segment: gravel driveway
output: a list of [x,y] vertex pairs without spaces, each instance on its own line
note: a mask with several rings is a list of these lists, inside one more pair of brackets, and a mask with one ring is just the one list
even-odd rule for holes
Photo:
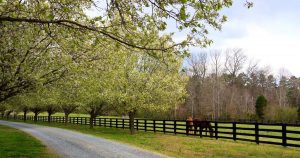
[[150,152],[145,150],[136,148],[128,145],[122,144],[93,136],[58,128],[42,126],[23,123],[19,123],[0,120],[0,124],[12,127],[23,131],[35,137],[40,140],[51,150],[55,152],[59,156],[65,158],[119,158],[160,158],[165,156]]

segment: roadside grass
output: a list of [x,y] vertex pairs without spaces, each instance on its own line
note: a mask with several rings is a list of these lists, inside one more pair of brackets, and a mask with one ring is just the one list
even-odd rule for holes
[[15,129],[5,126],[0,125],[0,158],[5,158],[9,157],[20,158],[18,157],[27,158],[53,158],[55,157],[52,153],[48,152],[47,148],[38,140],[31,136],[19,130]]
[[[55,127],[67,129],[108,139],[124,143],[146,149],[173,157],[198,158],[204,157],[227,158],[225,157],[238,158],[242,157],[247,158],[255,158],[259,157],[264,158],[274,158],[278,157],[293,158],[300,158],[300,148],[286,147],[271,145],[263,144],[257,145],[251,142],[247,142],[228,140],[221,139],[217,140],[209,138],[203,138],[201,139],[197,137],[191,136],[180,135],[174,136],[174,134],[167,134],[148,132],[138,131],[138,133],[134,135],[130,135],[127,129],[123,130],[123,129],[99,127],[94,127],[94,129],[90,129],[89,126],[71,124],[65,125],[62,123],[55,123],[39,122],[36,124]],[[31,121],[27,121],[27,123],[34,123]]]

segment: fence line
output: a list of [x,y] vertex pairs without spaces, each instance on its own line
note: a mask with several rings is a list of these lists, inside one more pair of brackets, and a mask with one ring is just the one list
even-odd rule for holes
[[[213,136],[208,135],[209,131],[205,128],[202,133],[193,129],[189,131],[188,122],[184,120],[161,120],[139,119],[134,119],[134,128],[139,131],[147,131],[178,134],[195,136],[212,137],[216,139],[222,138],[223,139],[230,139],[244,141],[254,142],[258,144],[262,143],[279,145],[286,146],[300,147],[300,124],[272,123],[246,122],[231,122],[225,121],[221,122],[213,121],[211,123],[213,130]],[[116,128],[129,129],[129,119],[119,118],[94,118],[94,126],[101,126],[105,127]],[[90,124],[90,117],[69,117],[68,122],[72,124],[86,125]],[[57,116],[52,116],[50,122],[65,123],[65,117]],[[48,116],[38,116],[37,121],[48,121]],[[13,119],[24,120],[24,116],[18,116],[16,117],[12,117]],[[27,116],[27,120],[34,120],[34,116]]]

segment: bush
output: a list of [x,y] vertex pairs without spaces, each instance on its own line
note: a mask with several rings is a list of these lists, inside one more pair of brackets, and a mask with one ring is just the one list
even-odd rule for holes
[[256,114],[259,119],[264,119],[264,112],[267,105],[267,101],[265,97],[262,95],[258,97],[256,101],[255,110],[256,108]]

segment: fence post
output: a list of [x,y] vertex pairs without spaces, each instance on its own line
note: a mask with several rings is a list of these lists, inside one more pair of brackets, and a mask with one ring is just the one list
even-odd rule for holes
[[112,126],[112,118],[110,118],[110,129]]
[[101,126],[101,118],[99,118],[99,126]]
[[215,138],[218,139],[218,122],[215,122]]
[[104,127],[106,127],[106,118],[104,118]]
[[166,132],[165,125],[165,120],[163,120],[163,132],[165,133]]
[[145,118],[144,123],[144,129],[146,133],[147,130],[147,120]]
[[118,128],[118,118],[116,118],[116,128]]
[[178,121],[174,120],[174,132],[175,136],[177,133],[176,128],[177,130],[177,122]]
[[80,118],[76,117],[76,124],[79,124],[79,119]]
[[123,117],[122,122],[122,127],[124,130],[125,126],[125,122]]
[[189,133],[189,122],[190,121],[186,120],[186,134],[188,137]]
[[282,144],[285,148],[287,146],[287,142],[286,133],[286,125],[284,122],[282,125]]
[[85,117],[84,119],[85,121],[84,125],[87,125],[87,118]]
[[256,144],[259,144],[259,125],[256,121],[255,126],[255,140]]
[[233,140],[236,141],[236,122],[233,122]]
[[139,129],[139,121],[140,120],[136,119],[136,124],[137,128],[136,126],[137,132]]
[[153,131],[156,132],[156,122],[157,121],[153,120]]

